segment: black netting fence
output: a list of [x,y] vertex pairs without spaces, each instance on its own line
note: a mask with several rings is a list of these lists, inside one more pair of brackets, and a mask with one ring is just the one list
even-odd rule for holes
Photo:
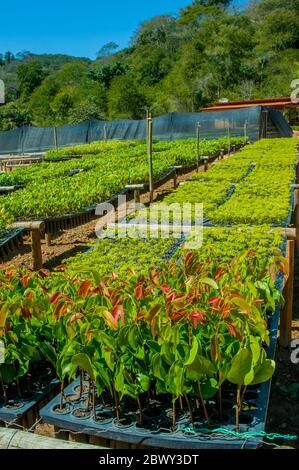
[[[0,154],[16,154],[40,152],[58,147],[64,147],[107,139],[124,140],[142,140],[146,138],[146,120],[130,120],[108,121],[88,120],[76,125],[67,125],[56,129],[52,128],[41,128],[26,126],[7,132],[0,132]],[[200,123],[201,127],[200,133],[202,139],[213,139],[227,136],[227,129],[230,125],[232,136],[244,136],[244,124],[247,123],[247,135],[251,141],[256,141],[263,135],[264,117],[263,108],[259,106],[250,108],[202,113],[170,113],[153,119],[153,135],[156,140],[171,140],[195,137],[197,124]],[[291,129],[280,111],[268,110],[272,127],[272,134],[278,137],[288,137],[292,135]]]

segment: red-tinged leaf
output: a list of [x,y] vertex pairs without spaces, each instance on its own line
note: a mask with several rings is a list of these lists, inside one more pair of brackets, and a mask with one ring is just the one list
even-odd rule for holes
[[117,273],[113,272],[112,273],[112,277],[113,279],[117,279],[118,277]]
[[43,277],[45,278],[50,276],[51,273],[50,272],[48,269],[43,268],[39,270],[39,274]]
[[112,314],[114,319],[116,320],[121,319],[121,321],[124,325],[125,323],[125,313],[122,305],[116,305],[112,310]]
[[67,313],[67,306],[64,301],[57,303],[55,306],[52,314],[54,319],[57,320],[58,320]]
[[167,303],[171,303],[176,299],[176,295],[175,292],[170,292],[166,297],[166,301]]
[[206,318],[202,313],[202,312],[198,310],[190,314],[190,319],[192,324],[195,329],[197,329],[198,325],[199,322],[203,324],[207,323],[206,322]]
[[171,292],[172,292],[172,290],[169,286],[165,285],[164,285],[160,286],[160,287],[163,293],[168,294]]
[[69,321],[69,323],[73,323],[82,318],[83,318],[83,314],[81,313],[76,313],[72,315]]
[[65,264],[63,264],[58,266],[57,265],[56,270],[60,271],[64,271],[65,269]]
[[76,285],[74,284],[78,283],[79,279],[78,278],[74,278],[71,283],[72,285]]
[[158,271],[154,271],[151,276],[153,282],[156,286],[160,286],[159,279],[158,281],[159,276],[159,272]]
[[44,293],[48,293],[49,291],[49,290],[45,285],[41,285],[40,287]]
[[25,289],[28,285],[29,277],[26,275],[24,275],[22,279],[23,287],[25,287]]
[[108,288],[104,282],[102,282],[101,281],[100,286],[102,290],[102,294],[107,297],[110,298],[110,292]]
[[224,269],[219,267],[219,269],[218,267],[215,273],[215,278],[216,280],[220,279],[223,275],[225,271],[224,270]]
[[227,324],[227,328],[229,332],[232,335],[230,336],[237,337],[237,332],[234,326],[230,324]]
[[185,256],[184,263],[185,267],[186,266],[190,265],[193,261],[195,257],[195,254],[191,252],[189,253]]
[[187,313],[186,311],[176,311],[178,312],[174,312],[171,316],[171,320],[174,321],[178,320],[182,318],[186,317]]
[[146,293],[150,293],[153,292],[153,291],[155,287],[155,286],[154,284],[150,284],[145,290]]
[[264,302],[264,300],[262,299],[259,299],[255,300],[255,303],[258,304],[263,304]]
[[33,293],[32,292],[29,292],[26,294],[26,298],[32,302],[33,298]]
[[57,304],[58,300],[60,299],[61,295],[59,291],[57,291],[51,295],[50,298],[50,303],[53,304]]
[[102,292],[102,290],[100,286],[96,286],[98,287],[93,288],[90,293],[91,296],[93,297],[97,295]]
[[144,298],[144,289],[142,284],[138,284],[135,289],[135,295],[137,300],[141,300],[139,299]]
[[217,297],[213,297],[209,299],[208,302],[210,305],[216,306],[218,304],[220,299]]
[[251,250],[247,253],[247,257],[253,257],[255,254],[256,253],[252,250]]
[[30,311],[27,306],[22,306],[21,308],[21,312],[25,320],[30,320],[32,316],[31,312]]
[[91,285],[91,281],[87,280],[81,284],[81,285],[78,290],[78,295],[80,295],[84,298],[82,299],[86,299],[87,295]]

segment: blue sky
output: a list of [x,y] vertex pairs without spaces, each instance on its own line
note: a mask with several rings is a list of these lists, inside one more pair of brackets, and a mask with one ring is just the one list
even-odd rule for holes
[[24,50],[29,50],[35,53],[61,53],[94,58],[96,52],[105,43],[113,41],[123,47],[127,45],[130,38],[140,22],[157,15],[168,13],[176,13],[180,8],[189,4],[192,0],[150,0],[146,2],[141,0],[52,0],[48,1],[36,0],[17,0],[9,2],[3,2],[0,7],[0,53],[9,50],[14,53]]

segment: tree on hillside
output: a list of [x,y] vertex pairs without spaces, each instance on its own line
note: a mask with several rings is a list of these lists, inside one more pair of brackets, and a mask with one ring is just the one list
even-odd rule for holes
[[55,72],[46,78],[43,82],[33,93],[30,98],[29,105],[32,112],[35,124],[40,126],[57,125],[61,125],[73,121],[74,117],[74,113],[78,116],[78,111],[81,105],[86,106],[92,106],[97,108],[99,117],[106,112],[107,107],[106,100],[106,93],[102,85],[91,80],[88,76],[88,69],[86,65],[78,63],[67,63],[57,72]]
[[225,8],[229,6],[232,0],[196,0],[186,7],[180,10],[180,17],[178,21],[179,24],[184,25],[195,23],[204,15],[208,13],[215,12],[221,8]]
[[5,64],[10,64],[15,58],[13,54],[9,51],[8,51],[6,52],[5,52],[4,56],[4,60]]
[[8,103],[0,108],[0,131],[6,131],[25,125],[31,124],[31,115],[29,111],[16,103]]
[[44,70],[41,64],[37,61],[30,61],[30,62],[19,65],[17,70],[17,74],[19,82],[19,86],[21,94],[24,99],[28,99],[33,92],[43,81],[47,74]]
[[103,85],[104,87],[109,88],[111,82],[114,78],[118,76],[124,75],[129,71],[129,66],[119,61],[111,64],[104,65],[101,67],[93,68],[88,71],[88,77],[95,81],[96,81]]
[[114,42],[109,42],[101,47],[99,51],[96,54],[97,59],[105,58],[110,56],[115,53],[118,48],[119,50],[119,46]]
[[148,104],[146,97],[142,90],[137,86],[132,77],[126,76],[115,77],[112,82],[108,94],[108,111],[110,119],[123,119],[121,118],[139,119],[144,118]]

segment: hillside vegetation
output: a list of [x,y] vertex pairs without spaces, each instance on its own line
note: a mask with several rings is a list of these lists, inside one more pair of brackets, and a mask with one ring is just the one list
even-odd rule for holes
[[0,55],[0,78],[6,82],[7,104],[0,108],[0,130],[7,130],[25,124],[48,126],[79,122],[87,118],[110,119],[127,118],[136,119],[143,118],[148,108],[156,115],[172,111],[196,111],[222,98],[235,99],[248,99],[281,96],[290,96],[290,83],[298,75],[299,51],[299,0],[258,0],[239,10],[232,6],[230,0],[196,0],[175,16],[166,15],[153,18],[141,24],[133,36],[127,49],[119,50],[116,44],[110,43],[101,48],[96,60],[59,55],[35,55],[29,52],[21,52],[14,57],[9,51]]

